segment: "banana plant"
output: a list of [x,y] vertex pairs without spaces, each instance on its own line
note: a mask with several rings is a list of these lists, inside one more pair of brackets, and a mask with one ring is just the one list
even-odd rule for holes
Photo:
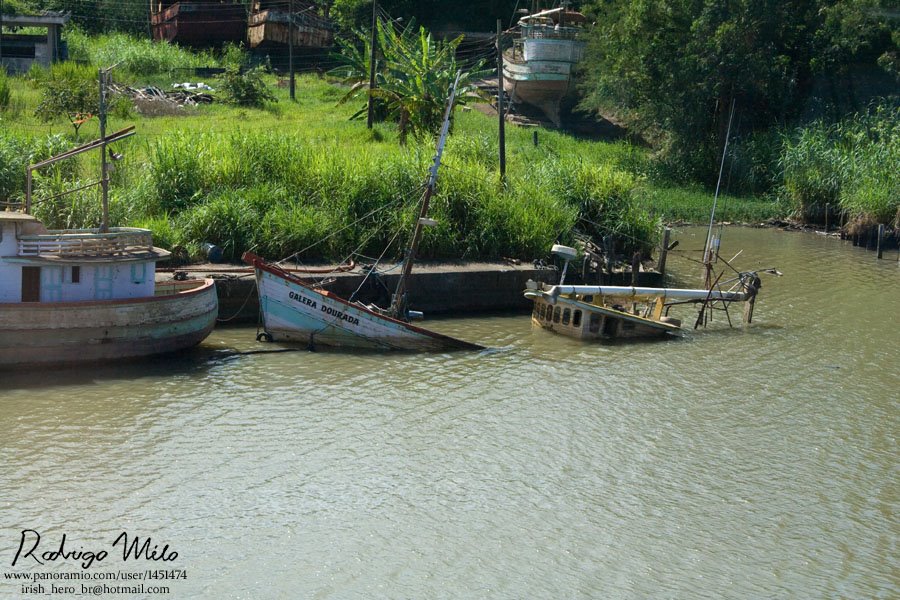
[[[436,41],[423,27],[416,30],[413,23],[398,31],[388,21],[380,20],[377,26],[378,43],[383,56],[382,60],[376,62],[376,87],[370,90],[368,71],[371,58],[365,44],[342,43],[341,56],[344,64],[331,73],[341,76],[350,89],[341,102],[365,95],[381,101],[388,117],[398,123],[401,144],[405,144],[410,134],[418,138],[436,133],[440,126],[444,106],[457,71],[462,71],[457,92],[457,104],[463,105],[473,100],[489,101],[489,97],[476,86],[477,81],[489,75],[491,70],[485,69],[481,60],[464,70],[456,58],[456,52],[463,36],[447,41]],[[364,36],[357,31],[358,41],[365,42]],[[361,116],[362,111],[353,116]]]

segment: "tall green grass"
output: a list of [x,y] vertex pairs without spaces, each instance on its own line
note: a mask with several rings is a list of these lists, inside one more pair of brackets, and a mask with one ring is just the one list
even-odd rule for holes
[[[349,118],[356,108],[335,103],[342,94],[329,82],[311,75],[298,78],[298,102],[288,102],[286,88],[276,88],[281,111],[213,105],[179,115],[137,119],[137,135],[114,146],[125,158],[117,163],[110,192],[115,225],[153,225],[160,245],[198,251],[203,241],[221,245],[230,260],[249,249],[269,258],[280,258],[299,252],[304,259],[340,259],[355,251],[373,258],[390,246],[386,259],[400,258],[416,213],[416,206],[435,149],[431,140],[400,146],[395,126],[377,123],[373,131]],[[555,131],[541,131],[535,147],[531,129],[507,129],[507,178],[502,185],[497,170],[496,122],[478,113],[457,110],[430,212],[439,225],[427,229],[419,251],[422,258],[439,259],[516,257],[526,259],[545,256],[553,242],[572,243],[576,231],[597,236],[616,234],[624,247],[648,246],[656,235],[657,217],[644,207],[646,153],[627,144],[578,141]],[[44,214],[56,225],[90,224],[98,218],[88,199],[98,196],[93,188],[74,201],[67,199],[48,207]],[[64,134],[71,129],[63,119],[44,125],[26,113],[10,125],[9,140],[40,140],[49,131]],[[66,178],[53,181],[53,189],[97,179],[97,155],[85,154],[68,163]],[[112,114],[107,128],[112,131],[132,123],[121,115]],[[98,133],[95,121],[83,125],[81,139],[90,139]],[[67,148],[76,144],[70,137],[59,137]],[[18,178],[6,186],[12,190],[22,186]],[[27,89],[29,85],[14,82],[14,89]],[[23,153],[17,145],[9,155]]]
[[[671,221],[679,221],[702,224],[708,222],[714,199],[714,193],[699,187],[659,187],[651,184],[644,191],[638,201],[649,213]],[[716,220],[720,222],[747,223],[761,223],[773,218],[784,217],[790,211],[783,202],[767,197],[758,197],[736,196],[724,194],[717,199]]]
[[881,106],[863,114],[859,114],[834,124],[817,122],[800,130],[796,135],[785,140],[782,160],[785,192],[796,211],[808,218],[815,218],[827,205],[838,206],[854,220],[900,224],[900,107]]
[[195,52],[184,49],[174,44],[156,43],[145,37],[138,37],[119,32],[96,35],[88,35],[75,27],[67,31],[67,40],[71,59],[87,63],[96,67],[108,67],[119,63],[114,75],[136,78],[162,74],[173,75],[179,71],[198,67],[219,66],[221,61],[209,51]]

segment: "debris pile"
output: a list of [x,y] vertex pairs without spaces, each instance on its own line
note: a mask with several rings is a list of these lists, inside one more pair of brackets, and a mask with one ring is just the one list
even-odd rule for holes
[[173,85],[173,91],[166,91],[154,86],[138,88],[122,85],[114,85],[109,88],[114,93],[131,98],[137,111],[144,116],[161,116],[178,114],[187,107],[195,107],[201,104],[211,104],[215,99],[209,92],[215,91],[211,87],[203,83],[178,83]]

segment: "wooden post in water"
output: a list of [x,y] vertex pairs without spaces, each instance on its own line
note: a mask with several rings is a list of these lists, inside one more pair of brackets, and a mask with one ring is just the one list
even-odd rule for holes
[[829,229],[829,212],[830,204],[826,203],[825,208],[825,233],[827,233]]
[[885,228],[885,224],[878,224],[877,245],[877,258],[882,260],[883,256],[883,241]]
[[609,284],[613,284],[614,255],[614,241],[611,235],[604,236],[604,241],[606,256],[608,279]]
[[641,253],[642,252],[638,251],[633,254],[632,261],[632,287],[636,287],[638,283],[638,276],[640,271],[641,263]]
[[671,227],[665,227],[663,235],[663,239],[659,259],[657,265],[657,270],[663,277],[665,274],[667,255],[669,248],[669,243],[671,232]]

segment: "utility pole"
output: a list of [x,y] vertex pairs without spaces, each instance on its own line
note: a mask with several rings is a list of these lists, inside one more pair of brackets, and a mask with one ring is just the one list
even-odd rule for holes
[[295,77],[293,57],[294,37],[294,0],[290,0],[289,7],[288,24],[289,46],[289,63],[290,79],[289,92],[290,98],[293,102],[295,99]]
[[505,153],[505,123],[503,101],[503,64],[501,40],[501,20],[497,19],[497,61],[498,83],[497,106],[499,121],[499,168],[501,183],[505,181],[506,158]]
[[370,73],[367,122],[367,128],[372,129],[374,121],[374,100],[371,92],[375,89],[375,65],[377,18],[377,1],[373,0],[371,37],[370,54]]
[[102,218],[100,233],[108,232],[109,224],[108,195],[109,180],[108,175],[106,129],[106,79],[110,71],[101,68],[99,71],[99,130],[101,142],[101,180]]

